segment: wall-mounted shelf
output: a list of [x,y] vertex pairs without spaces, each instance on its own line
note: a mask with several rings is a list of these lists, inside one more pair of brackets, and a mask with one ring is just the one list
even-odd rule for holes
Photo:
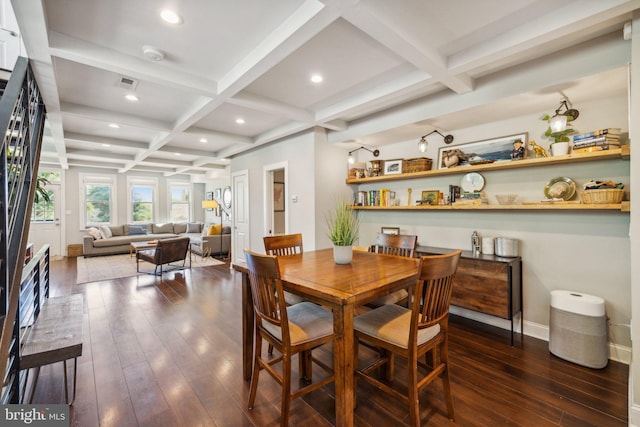
[[611,210],[625,212],[630,212],[630,201],[624,201],[619,204],[584,204],[580,203],[572,204],[557,204],[542,202],[537,204],[515,205],[461,205],[457,206],[455,205],[399,206],[352,206],[352,210],[393,211],[428,211],[451,210],[465,211],[470,210],[502,211],[527,210],[571,210],[592,211]]
[[517,169],[527,167],[537,167],[579,162],[610,160],[611,159],[624,159],[628,160],[630,157],[630,145],[623,145],[620,149],[608,150],[590,153],[573,153],[566,155],[541,158],[533,158],[521,160],[478,165],[469,165],[444,169],[438,169],[426,171],[364,178],[350,178],[346,180],[346,184],[363,184],[392,181],[424,178],[448,175],[461,174],[474,171],[476,172],[498,170]]

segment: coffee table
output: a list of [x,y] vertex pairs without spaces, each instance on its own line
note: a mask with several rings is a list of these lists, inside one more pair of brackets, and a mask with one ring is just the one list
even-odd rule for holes
[[138,250],[143,249],[148,249],[155,248],[157,245],[157,241],[140,241],[138,242],[131,242],[130,245],[130,257],[133,257],[134,254],[137,254]]

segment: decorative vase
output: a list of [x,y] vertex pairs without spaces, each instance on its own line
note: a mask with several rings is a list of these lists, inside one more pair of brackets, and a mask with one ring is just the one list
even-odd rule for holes
[[351,246],[338,246],[334,245],[333,249],[334,255],[334,260],[336,264],[350,264],[352,260],[353,251]]

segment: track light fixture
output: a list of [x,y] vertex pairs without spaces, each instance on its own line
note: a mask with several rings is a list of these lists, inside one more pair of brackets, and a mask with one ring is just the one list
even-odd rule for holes
[[[549,121],[549,125],[553,133],[554,132],[560,132],[566,129],[567,123],[574,120],[578,118],[579,114],[579,111],[575,109],[570,109],[567,104],[568,100],[565,99],[561,101],[560,106],[556,109],[553,117]],[[564,106],[565,111],[563,112],[561,111]]]
[[444,140],[445,144],[449,144],[454,141],[454,137],[450,134],[445,136],[440,132],[438,130],[434,130],[429,133],[422,136],[418,144],[418,147],[421,152],[425,152],[427,148],[428,142],[426,141],[426,137],[434,133],[436,133],[442,136]]
[[352,165],[355,161],[355,160],[352,153],[353,153],[361,149],[368,151],[373,154],[374,157],[378,157],[380,153],[381,152],[377,149],[372,150],[362,146],[358,148],[353,150],[348,153],[348,163]]

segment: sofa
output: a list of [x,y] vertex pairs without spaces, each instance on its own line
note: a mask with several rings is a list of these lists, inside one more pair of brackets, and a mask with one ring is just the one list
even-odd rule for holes
[[[92,256],[120,254],[130,252],[130,243],[136,241],[146,241],[180,237],[189,237],[191,251],[200,255],[209,253],[213,255],[228,254],[231,241],[231,230],[229,226],[221,226],[222,234],[217,230],[211,230],[211,225],[198,222],[190,223],[135,224],[130,224],[93,227],[87,229],[86,234],[83,238],[83,256]],[[210,235],[211,231],[218,234]]]

